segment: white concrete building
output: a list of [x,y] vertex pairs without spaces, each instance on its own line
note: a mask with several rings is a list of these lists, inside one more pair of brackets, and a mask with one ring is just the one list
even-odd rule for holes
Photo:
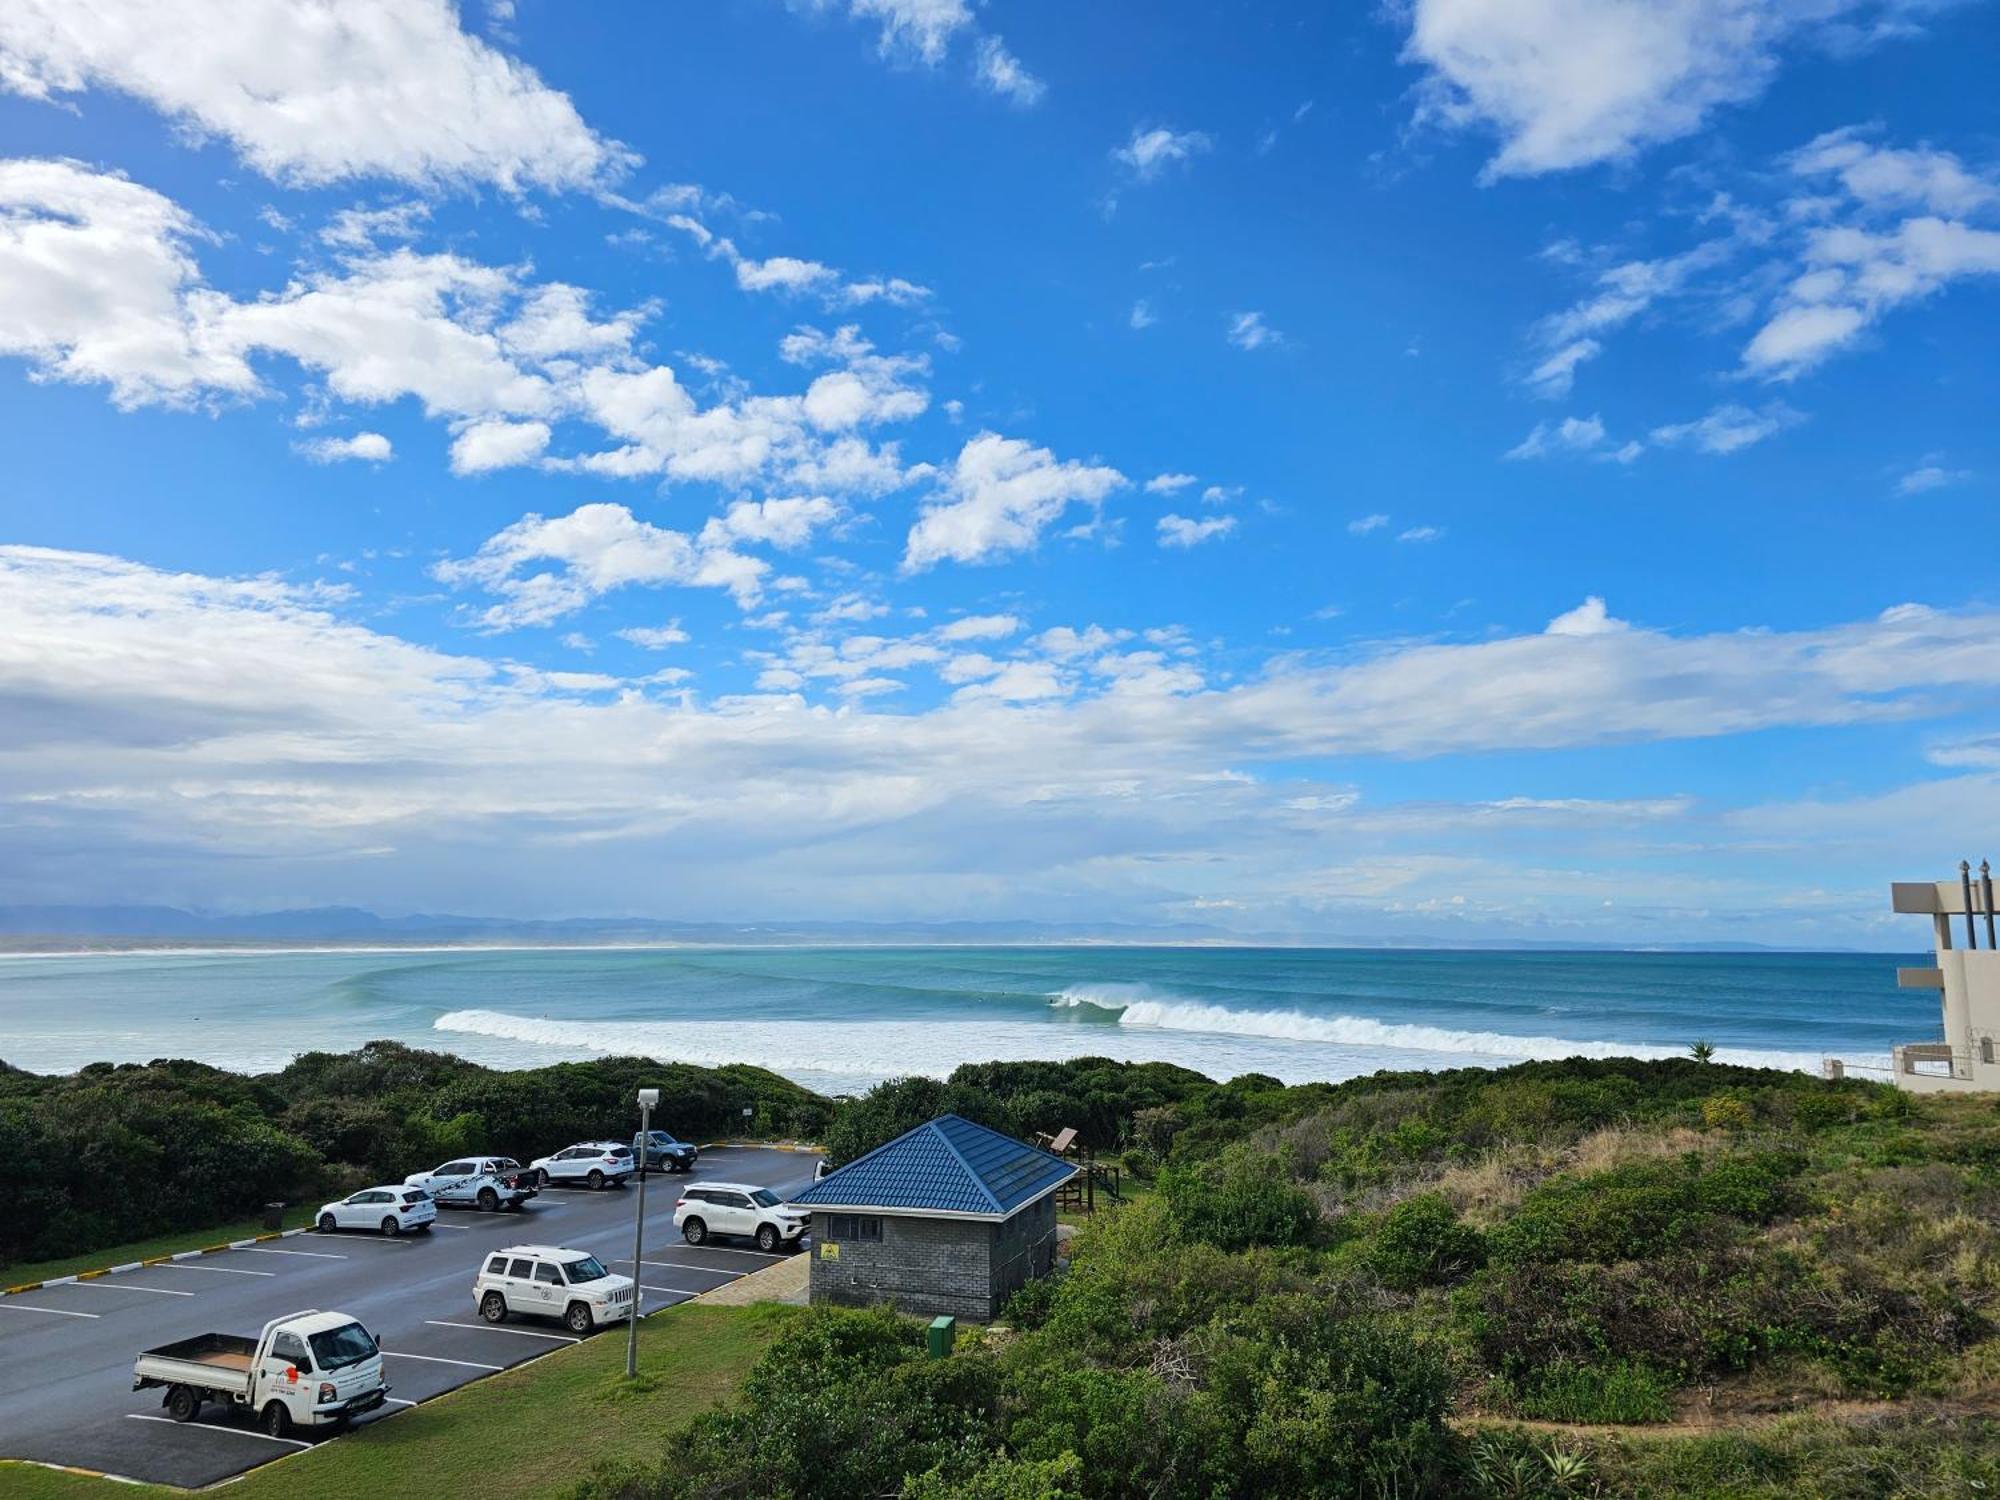
[[2000,1091],[2000,946],[1996,946],[1993,879],[1984,861],[1976,873],[1962,863],[1958,880],[1892,884],[1893,910],[1932,917],[1936,965],[1897,971],[1901,987],[1941,990],[1944,1039],[1940,1042],[1913,1042],[1893,1048],[1893,1081],[1901,1087],[1920,1092]]

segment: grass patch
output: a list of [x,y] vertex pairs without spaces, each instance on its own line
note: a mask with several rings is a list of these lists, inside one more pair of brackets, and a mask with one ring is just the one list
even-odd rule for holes
[[[266,1232],[261,1218],[198,1230],[183,1230],[65,1258],[0,1267],[0,1287],[29,1283],[209,1246]],[[283,1221],[287,1229],[308,1226],[316,1209],[306,1204],[286,1208]]]
[[1514,1403],[1522,1416],[1542,1420],[1584,1424],[1648,1424],[1668,1422],[1674,1417],[1670,1383],[1658,1373],[1640,1364],[1621,1362],[1602,1367],[1559,1361],[1534,1381],[1518,1389]]
[[[697,1415],[727,1399],[782,1325],[800,1311],[786,1306],[713,1307],[687,1304],[648,1317],[642,1329],[639,1390],[629,1390],[623,1379],[626,1339],[618,1329],[520,1368],[487,1378],[230,1483],[229,1500],[293,1500],[301,1494],[340,1496],[423,1494],[426,1500],[515,1500],[559,1494],[598,1463],[656,1462],[665,1438]],[[0,1493],[14,1500],[118,1500],[186,1493],[163,1487],[138,1487],[20,1464],[0,1463]]]

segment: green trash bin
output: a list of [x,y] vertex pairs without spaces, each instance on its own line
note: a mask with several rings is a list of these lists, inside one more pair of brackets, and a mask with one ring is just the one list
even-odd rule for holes
[[947,1358],[952,1352],[955,1340],[956,1321],[954,1317],[947,1315],[939,1315],[929,1325],[927,1337],[929,1358],[938,1359]]

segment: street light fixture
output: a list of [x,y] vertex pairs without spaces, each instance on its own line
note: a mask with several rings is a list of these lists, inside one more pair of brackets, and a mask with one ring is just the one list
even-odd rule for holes
[[634,1249],[632,1260],[633,1301],[628,1321],[627,1379],[637,1378],[637,1346],[642,1294],[640,1284],[647,1173],[647,1149],[650,1143],[650,1114],[660,1103],[661,1091],[657,1088],[640,1089],[636,1098],[640,1109],[640,1130],[634,1141],[634,1155],[638,1170],[639,1189],[635,1206]]

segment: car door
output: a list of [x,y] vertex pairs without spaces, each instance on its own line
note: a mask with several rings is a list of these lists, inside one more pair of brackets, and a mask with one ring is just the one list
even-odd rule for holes
[[343,1228],[361,1227],[370,1210],[369,1206],[374,1196],[373,1192],[365,1190],[354,1194],[339,1204],[335,1210],[336,1223]]
[[441,1165],[424,1186],[435,1196],[456,1196],[462,1191],[464,1180],[474,1172],[474,1163],[466,1160],[458,1160]]
[[534,1266],[533,1283],[536,1300],[534,1306],[536,1311],[551,1316],[559,1316],[564,1310],[564,1283],[560,1271],[552,1261],[537,1261]]
[[303,1340],[293,1333],[281,1330],[274,1336],[265,1356],[261,1369],[263,1392],[285,1399],[294,1419],[301,1417],[312,1403],[315,1384],[312,1379],[313,1365]]
[[713,1228],[723,1233],[740,1236],[753,1234],[755,1227],[755,1213],[748,1197],[739,1191],[730,1190],[711,1193],[711,1199],[721,1211],[718,1216],[721,1221],[712,1224]]
[[535,1260],[514,1256],[508,1269],[508,1277],[505,1292],[509,1307],[526,1312],[538,1313],[544,1311],[539,1289],[534,1280]]

